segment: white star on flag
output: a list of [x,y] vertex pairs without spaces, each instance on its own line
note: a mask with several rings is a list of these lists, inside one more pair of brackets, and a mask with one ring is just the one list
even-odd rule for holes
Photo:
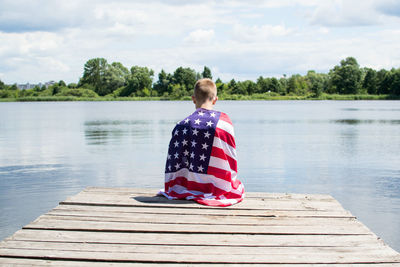
[[174,158],[177,159],[179,158],[179,154],[177,152],[174,154]]
[[193,170],[193,166],[194,167],[192,163],[190,163],[189,169],[192,170]]
[[179,169],[180,165],[179,163],[176,163],[175,168],[178,169]]
[[177,147],[179,146],[179,142],[176,140],[174,144],[176,148]]
[[184,139],[182,142],[182,145],[185,146],[188,144],[188,141]]
[[189,154],[189,152],[190,151],[186,150],[183,152],[184,156],[188,156]]
[[198,131],[197,129],[196,129],[193,130],[193,135],[196,135],[197,137]]
[[199,167],[198,165],[198,170],[199,172],[203,172],[203,168],[204,169],[201,165]]
[[200,159],[201,161],[205,161],[206,157],[203,153],[201,156],[200,154]]
[[210,133],[208,131],[204,133],[205,137],[205,138],[209,138],[210,137]]
[[207,149],[209,145],[206,144],[208,143],[204,143],[203,145],[202,143],[202,149],[208,150]]
[[198,112],[199,117],[200,116],[204,116],[205,112],[204,114],[201,110],[200,112]]
[[187,117],[184,121],[185,124],[189,122],[191,120],[188,118]]
[[174,135],[178,135],[179,131],[177,129],[174,134]]
[[195,124],[200,125],[200,121],[201,123],[200,119],[196,119],[194,122]]
[[206,123],[208,125],[206,126],[212,127],[213,123],[214,124],[211,120]]
[[194,147],[195,147],[197,143],[194,139],[191,143],[193,148]]
[[169,165],[168,168],[171,172],[171,165]]
[[214,118],[215,118],[216,114],[213,112],[209,115]]
[[184,128],[182,131],[184,136],[187,132],[187,128]]
[[167,157],[168,159],[169,161],[171,159],[171,155],[169,153]]
[[193,152],[191,152],[190,157],[190,158],[194,158],[195,157],[195,153]]

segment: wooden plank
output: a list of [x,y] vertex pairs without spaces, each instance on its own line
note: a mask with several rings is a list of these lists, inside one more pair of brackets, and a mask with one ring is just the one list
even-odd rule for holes
[[59,210],[50,210],[47,214],[43,215],[38,218],[54,219],[73,220],[105,221],[112,222],[128,222],[151,223],[189,224],[231,225],[262,225],[266,226],[273,225],[332,225],[344,225],[353,224],[362,225],[360,222],[353,218],[327,218],[323,217],[317,218],[303,217],[294,219],[287,217],[247,217],[202,215],[166,214],[158,216],[154,216],[154,214],[140,214],[140,216],[135,213],[119,213],[83,211]]
[[[320,200],[332,201],[336,200],[331,196],[326,194],[308,194],[286,193],[277,193],[255,192],[246,192],[246,198],[256,198],[275,199],[288,200],[297,199]],[[85,192],[90,192],[106,194],[120,194],[124,195],[128,194],[133,195],[156,195],[160,190],[156,188],[129,188],[107,187],[88,187],[83,190]]]
[[144,232],[157,233],[208,233],[231,234],[292,234],[309,234],[340,235],[363,235],[370,234],[369,230],[361,224],[353,223],[348,223],[336,225],[335,224],[323,225],[312,223],[309,225],[286,225],[272,224],[267,226],[263,225],[229,225],[191,224],[150,223],[124,222],[116,222],[98,221],[82,220],[71,218],[67,219],[50,217],[40,217],[39,219],[23,227],[23,229],[38,229],[61,230],[92,231]]
[[342,218],[356,218],[349,212],[344,210],[332,211],[316,211],[312,210],[294,211],[268,210],[242,210],[238,209],[234,210],[222,209],[200,209],[196,208],[162,207],[132,207],[110,206],[73,205],[64,204],[66,205],[60,205],[53,209],[53,211],[76,211],[89,212],[107,213],[111,214],[115,213],[124,214],[130,214],[136,216],[138,214],[170,214],[193,215],[202,215],[225,216],[229,218],[236,217],[269,217],[273,216],[280,217],[313,217],[317,218],[321,217]]
[[[288,201],[292,201],[296,200],[305,201],[330,202],[336,202],[338,201],[329,195],[300,194],[295,194],[273,193],[253,193],[249,192],[251,193],[246,193],[245,199],[255,200],[259,201],[266,200],[274,201],[272,200]],[[78,194],[85,195],[94,195],[98,194],[103,195],[128,196],[148,196],[150,197],[157,196],[158,190],[148,191],[143,192],[139,190],[130,191],[108,190],[83,190]]]
[[[77,195],[68,198],[59,204],[82,204],[101,205],[103,206],[107,205],[122,206],[149,206],[166,207],[195,208],[193,207],[204,209],[221,208],[219,207],[202,206],[191,201],[177,200],[169,200],[164,197],[158,196],[142,196],[132,197],[117,195],[90,194],[82,192]],[[266,210],[270,209],[289,210],[343,210],[342,206],[338,203],[334,201],[322,201],[300,200],[287,201],[277,200],[266,200],[262,201],[253,199],[247,199],[247,200],[235,205],[223,208],[226,209],[259,209]]]
[[158,233],[136,233],[104,232],[100,234],[96,232],[49,230],[34,230],[24,229],[16,232],[10,239],[15,240],[27,241],[72,242],[101,243],[126,244],[169,245],[214,246],[227,246],[260,247],[280,246],[284,247],[288,246],[305,247],[357,247],[386,246],[374,235],[355,235],[351,236],[345,235],[258,235],[236,234],[195,234],[187,233],[183,234],[171,233],[166,234]]
[[226,253],[222,254],[194,253],[186,253],[178,254],[161,251],[150,251],[146,253],[141,252],[137,253],[133,251],[126,252],[122,251],[105,252],[83,251],[54,250],[14,249],[0,248],[0,256],[12,256],[17,257],[23,255],[26,257],[44,259],[55,259],[90,260],[120,262],[138,262],[161,263],[254,263],[273,263],[294,263],[298,264],[305,263],[325,264],[336,263],[363,263],[368,262],[372,263],[376,262],[380,263],[384,262],[391,263],[400,263],[400,259],[398,255],[392,255],[380,252],[376,254],[352,253],[340,253],[288,254],[284,253],[280,254],[259,254],[255,255],[249,254],[232,254]]
[[[102,267],[113,267],[117,266],[128,267],[143,267],[154,266],[154,263],[139,263],[117,262],[119,263],[111,262],[87,261],[61,261],[33,259],[15,258],[4,258],[0,257],[0,264],[3,266],[10,266],[14,267],[27,266],[63,266],[68,267],[72,266],[89,267],[95,266]],[[313,267],[357,267],[390,267],[395,266],[395,264],[389,263],[383,263],[377,264],[373,263],[365,264],[328,264],[330,265],[322,264],[303,264],[300,266]],[[211,264],[202,264],[201,266],[207,267],[212,266],[223,266],[236,267],[247,266],[251,267],[266,266],[263,264],[218,264],[215,263]],[[193,264],[163,264],[162,267],[178,267],[199,266]],[[268,264],[268,267],[299,267],[299,264]]]
[[385,246],[373,247],[248,247],[244,249],[240,247],[214,246],[181,246],[159,245],[131,245],[127,244],[81,243],[46,242],[41,241],[35,242],[31,242],[11,240],[0,243],[0,249],[19,249],[73,251],[112,252],[137,253],[153,253],[155,250],[162,254],[198,254],[201,250],[201,253],[217,255],[225,254],[250,255],[258,255],[262,254],[277,255],[284,255],[289,254],[293,255],[306,254],[310,255],[315,254],[332,254],[332,252],[336,252],[342,255],[351,254],[377,254],[394,256],[398,254],[393,250]]

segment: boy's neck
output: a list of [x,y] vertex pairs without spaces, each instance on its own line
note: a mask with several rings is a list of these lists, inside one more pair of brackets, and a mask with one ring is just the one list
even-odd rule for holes
[[196,109],[201,108],[209,110],[213,110],[213,106],[215,106],[210,102],[205,102],[203,103],[198,105],[197,103],[196,105]]

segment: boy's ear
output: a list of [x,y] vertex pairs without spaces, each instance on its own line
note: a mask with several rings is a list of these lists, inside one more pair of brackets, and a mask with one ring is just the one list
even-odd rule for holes
[[196,99],[194,95],[192,95],[192,100],[195,105],[196,103]]
[[212,103],[214,106],[217,101],[218,99],[218,96],[216,96],[213,101]]

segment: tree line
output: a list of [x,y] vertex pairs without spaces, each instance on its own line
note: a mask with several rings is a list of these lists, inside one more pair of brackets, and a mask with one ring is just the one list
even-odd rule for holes
[[[16,85],[6,85],[0,81],[0,97],[53,96],[102,97],[114,98],[121,97],[160,97],[166,99],[184,99],[191,96],[195,82],[201,78],[208,78],[213,79],[210,68],[205,66],[201,73],[189,68],[179,67],[172,73],[168,73],[162,70],[155,79],[153,70],[146,67],[134,66],[129,69],[119,62],[108,63],[105,58],[94,58],[88,60],[84,66],[83,74],[77,83],[66,84],[63,80],[49,87],[37,87],[27,90],[17,90]],[[295,74],[288,77],[284,74],[282,78],[260,76],[256,81],[249,80],[237,81],[235,79],[225,82],[218,78],[215,80],[219,96],[225,97],[235,95],[249,96],[262,94],[276,96],[303,96],[318,97],[324,94],[355,95],[400,95],[400,68],[388,70],[382,69],[377,71],[371,68],[361,68],[353,56],[342,60],[327,73],[318,73],[311,70],[305,75]]]

